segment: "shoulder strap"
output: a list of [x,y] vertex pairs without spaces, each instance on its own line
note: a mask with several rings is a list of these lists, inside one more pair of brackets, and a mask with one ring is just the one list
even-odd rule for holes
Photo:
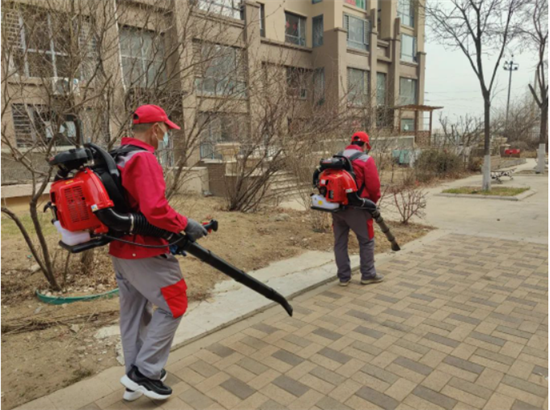
[[148,151],[144,148],[133,145],[124,145],[109,152],[109,154],[116,160],[120,156],[125,155],[131,152],[140,151]]
[[358,152],[349,157],[349,160],[352,161],[353,161],[361,157],[364,153],[362,152]]
[[[364,153],[362,152],[358,152],[349,157],[350,163],[364,155]],[[363,181],[363,183],[359,188],[357,192],[357,195],[360,196],[365,188],[365,184]],[[355,180],[355,173],[354,175],[353,174]]]

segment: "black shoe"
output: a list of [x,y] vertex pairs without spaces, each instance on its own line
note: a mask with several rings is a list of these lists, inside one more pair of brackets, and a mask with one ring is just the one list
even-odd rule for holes
[[121,382],[126,388],[136,392],[140,392],[151,399],[162,400],[168,399],[172,393],[172,389],[164,384],[161,380],[156,380],[150,379],[140,373],[136,366],[133,366],[129,373],[122,377]]
[[[143,394],[141,391],[136,391],[126,388],[126,389],[123,396],[123,400],[129,402],[135,401],[136,400],[140,398]],[[161,379],[159,379],[163,382],[165,381],[167,377],[167,373],[165,369],[161,369]]]
[[376,274],[375,276],[370,278],[362,279],[361,282],[362,285],[366,285],[371,284],[378,283],[382,282],[384,278],[383,277],[382,275]]

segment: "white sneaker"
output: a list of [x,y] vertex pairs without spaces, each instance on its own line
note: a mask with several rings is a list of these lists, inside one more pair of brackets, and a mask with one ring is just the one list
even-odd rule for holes
[[[123,400],[129,402],[135,401],[136,400],[140,398],[143,394],[143,392],[139,391],[134,391],[127,388],[126,389],[123,396]],[[161,374],[161,381],[163,382],[167,379],[167,374],[166,370],[162,369]]]

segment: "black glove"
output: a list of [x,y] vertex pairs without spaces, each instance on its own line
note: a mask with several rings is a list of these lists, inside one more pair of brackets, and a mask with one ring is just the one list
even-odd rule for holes
[[190,218],[188,218],[187,225],[184,231],[190,238],[191,240],[195,241],[207,235],[209,233],[208,232],[204,226],[200,223]]

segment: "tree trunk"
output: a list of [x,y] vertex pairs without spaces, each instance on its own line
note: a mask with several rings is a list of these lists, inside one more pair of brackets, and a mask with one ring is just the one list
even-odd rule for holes
[[548,101],[549,100],[545,99],[541,107],[541,120],[540,127],[539,148],[537,154],[537,162],[536,173],[539,174],[544,173],[545,169],[546,159],[546,154],[548,151],[547,139],[548,135]]
[[483,177],[482,178],[482,189],[488,192],[491,188],[491,178],[490,174],[491,168],[491,154],[490,149],[491,141],[490,118],[490,98],[488,95],[483,97],[485,101],[484,108],[484,158],[482,170]]

